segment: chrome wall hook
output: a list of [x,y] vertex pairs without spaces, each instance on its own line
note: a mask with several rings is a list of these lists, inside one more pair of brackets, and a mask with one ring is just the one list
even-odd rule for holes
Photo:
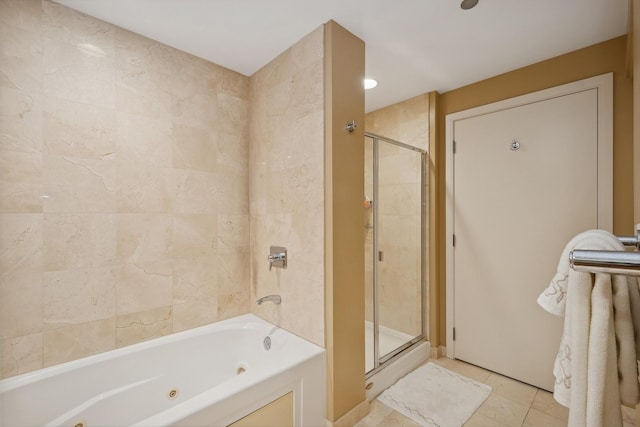
[[513,141],[510,145],[510,149],[513,151],[518,151],[520,149],[521,145],[517,140],[513,140]]
[[357,127],[355,120],[350,120],[352,121],[347,122],[345,126],[347,132],[352,133],[354,132]]

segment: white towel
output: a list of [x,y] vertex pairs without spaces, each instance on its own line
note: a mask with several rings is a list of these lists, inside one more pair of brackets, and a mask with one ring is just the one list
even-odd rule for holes
[[569,252],[574,249],[613,250],[625,250],[617,238],[609,233],[601,230],[591,230],[577,236],[567,244],[558,266],[558,271],[547,288],[538,298],[538,303],[546,310],[553,314],[565,316],[565,323],[559,351],[554,366],[555,383],[554,396],[557,401],[570,408],[569,427],[613,427],[622,426],[620,402],[633,406],[638,402],[639,390],[636,361],[639,353],[636,347],[636,336],[640,330],[640,294],[637,281],[623,276],[578,272],[569,268]]
[[538,304],[547,311],[558,316],[563,316],[565,312],[567,285],[568,276],[570,268],[569,255],[574,249],[593,250],[617,250],[621,245],[616,237],[607,231],[595,229],[587,231],[579,234],[569,241],[562,253],[557,268],[557,272],[553,277],[547,288],[540,294],[537,300]]

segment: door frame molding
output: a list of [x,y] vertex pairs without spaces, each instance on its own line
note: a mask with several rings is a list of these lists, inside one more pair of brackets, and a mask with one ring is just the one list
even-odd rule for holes
[[455,358],[455,346],[453,338],[454,308],[454,250],[453,246],[455,197],[454,190],[454,129],[456,121],[512,108],[597,88],[598,118],[597,178],[598,184],[598,210],[597,219],[599,228],[612,231],[613,225],[613,72],[597,76],[515,97],[446,115],[445,120],[445,164],[446,204],[445,219],[446,253],[446,355],[451,358]]

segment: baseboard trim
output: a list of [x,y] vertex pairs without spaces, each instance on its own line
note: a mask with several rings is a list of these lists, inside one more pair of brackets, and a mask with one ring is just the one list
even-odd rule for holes
[[446,346],[438,346],[436,347],[431,347],[430,357],[435,359],[446,356]]
[[332,423],[332,422],[326,419],[326,427],[351,427],[358,423],[362,419],[368,415],[370,410],[370,405],[369,401],[365,399],[365,400],[353,408],[339,419]]

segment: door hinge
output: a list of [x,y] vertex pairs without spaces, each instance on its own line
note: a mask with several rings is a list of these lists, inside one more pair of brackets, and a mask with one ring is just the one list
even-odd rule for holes
[[454,326],[453,331],[453,339],[455,342],[456,338],[456,329]]
[[457,144],[455,140],[453,142],[453,154],[457,154],[456,153]]
[[457,246],[456,245],[456,236],[454,233],[452,240],[453,247]]

